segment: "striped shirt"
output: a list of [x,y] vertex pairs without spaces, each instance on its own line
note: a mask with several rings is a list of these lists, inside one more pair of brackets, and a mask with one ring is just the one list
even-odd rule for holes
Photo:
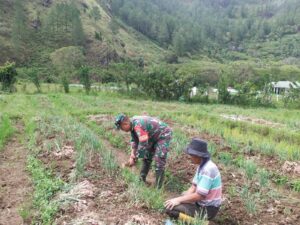
[[204,206],[213,206],[218,207],[221,205],[222,189],[221,175],[216,165],[210,160],[204,164],[202,168],[198,167],[195,175],[192,182],[196,187],[196,192],[201,195],[205,197],[204,199],[198,202],[199,205]]

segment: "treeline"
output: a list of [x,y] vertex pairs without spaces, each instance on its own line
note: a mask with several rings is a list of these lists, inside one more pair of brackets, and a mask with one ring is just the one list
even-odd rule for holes
[[[113,63],[105,68],[101,68],[89,67],[83,54],[82,49],[76,46],[69,46],[57,50],[51,54],[51,59],[56,82],[60,82],[63,87],[65,92],[69,93],[69,85],[71,81],[79,81],[84,87],[87,94],[91,91],[91,84],[96,81],[102,87],[107,85],[122,93],[133,97],[148,98],[158,100],[172,100],[190,102],[212,103],[233,104],[247,106],[258,106],[275,107],[273,89],[270,82],[289,76],[292,80],[300,75],[300,71],[297,67],[283,68],[256,68],[248,64],[236,64],[224,67],[224,65],[219,67],[215,64],[207,63],[209,64],[194,67],[190,65],[188,70],[176,65],[170,65],[164,64],[145,67],[141,60],[124,59],[117,63]],[[40,81],[40,77],[41,71],[36,68],[16,68],[14,63],[8,63],[0,67],[0,82],[2,82],[2,91],[7,91],[12,92],[17,90],[14,86],[17,79],[23,79],[30,80],[37,87],[37,92],[41,92]],[[293,89],[281,96],[285,107],[300,108],[300,87]],[[235,88],[237,92],[233,94],[228,91],[229,87]],[[191,95],[192,88],[197,87],[197,91],[196,95]]]
[[[285,35],[296,34],[300,31],[300,2],[296,0],[283,1],[272,1],[250,0],[239,1],[235,0],[193,0],[189,1],[173,0],[111,0],[111,11],[126,23],[161,45],[167,47],[172,47],[179,56],[189,52],[193,53],[201,51],[212,55],[224,52],[223,50],[244,51],[248,42],[279,40]],[[283,42],[279,50],[285,55],[289,56],[300,57],[300,41],[296,38],[287,43]]]

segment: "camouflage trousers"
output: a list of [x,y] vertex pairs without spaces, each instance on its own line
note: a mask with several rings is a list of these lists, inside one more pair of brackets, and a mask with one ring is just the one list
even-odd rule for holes
[[152,161],[154,157],[154,159],[156,168],[156,170],[164,170],[166,163],[168,153],[170,148],[170,144],[172,137],[172,131],[170,130],[168,130],[162,134],[157,142],[149,144],[151,146],[149,149],[144,152],[144,157],[142,158]]

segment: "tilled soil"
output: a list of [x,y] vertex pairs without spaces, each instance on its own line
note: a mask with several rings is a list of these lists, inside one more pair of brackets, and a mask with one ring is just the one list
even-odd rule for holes
[[[251,159],[255,161],[259,166],[266,168],[270,171],[278,173],[278,174],[288,176],[289,178],[296,179],[300,178],[300,162],[294,162],[284,161],[280,160],[278,156],[272,155],[273,156],[261,154],[258,150],[251,150],[253,151],[242,153],[246,159]],[[181,128],[191,137],[198,137],[211,142],[215,143],[221,151],[225,152],[229,152],[234,155],[238,154],[233,152],[229,146],[226,146],[224,139],[216,135],[214,135],[204,132],[200,132],[196,130],[193,126],[185,126]],[[240,143],[239,148],[242,150],[246,146]],[[290,163],[296,164],[292,166],[285,166]],[[175,125],[178,126],[180,125]]]
[[[26,201],[30,201],[30,193],[32,193],[32,188],[30,179],[26,171],[26,166],[27,152],[26,148],[22,145],[19,139],[18,135],[14,135],[8,142],[4,149],[0,153],[0,225],[13,225],[30,224],[30,218],[25,219],[25,222],[20,215],[20,211],[24,205],[29,203]],[[17,124],[17,133],[22,133],[23,129],[23,125]]]
[[[210,222],[210,224],[226,224],[231,225],[238,224],[249,225],[254,224],[279,225],[292,225],[299,224],[300,218],[300,195],[277,187],[271,187],[280,194],[280,197],[272,199],[266,196],[266,192],[263,192],[261,198],[257,203],[257,215],[250,215],[245,208],[246,199],[242,199],[239,194],[243,187],[246,183],[244,175],[232,167],[225,166],[219,163],[218,166],[222,177],[223,189],[223,201],[221,209],[214,221]],[[186,182],[190,182],[192,179],[196,170],[196,166],[191,164],[188,155],[181,155],[180,157],[170,162],[169,161],[168,169],[173,175],[178,177]],[[231,193],[235,195],[230,196],[231,188],[233,185],[237,187],[239,191],[239,193]],[[252,184],[250,185],[258,190],[262,187],[257,184]]]
[[[248,213],[245,207],[246,199],[241,198],[240,193],[246,183],[245,176],[239,172],[233,167],[218,165],[219,168],[222,175],[223,187],[223,195],[224,199],[222,207],[216,219],[209,224],[226,224],[230,225],[239,224],[266,224],[270,225],[281,224],[297,224],[300,220],[300,215],[299,194],[295,193],[291,193],[287,190],[281,189],[278,187],[273,187],[280,195],[280,197],[272,199],[266,195],[266,192],[262,192],[262,196],[258,199],[257,212],[255,216]],[[188,156],[182,154],[178,159],[168,160],[168,170],[175,176],[185,182],[190,183],[197,167],[191,164]],[[218,151],[230,151],[230,147],[226,146],[224,140],[220,137],[197,131],[197,130],[192,127],[180,127],[187,132],[189,137],[199,137],[208,141],[214,142],[218,147]],[[270,158],[259,154],[259,159],[255,161],[261,166],[273,170],[280,170],[282,166],[277,163],[277,159],[270,160]],[[104,125],[111,117],[101,115],[100,120],[94,119],[100,125]],[[257,189],[262,188],[256,184],[252,184],[251,187]],[[232,186],[238,187],[234,194],[232,190],[231,191]],[[125,153],[116,153],[117,158],[118,158]],[[245,153],[245,158],[252,158],[252,155],[247,156]],[[127,142],[128,141],[128,137],[123,136]],[[175,122],[172,126],[177,126]],[[294,177],[294,175],[289,174],[289,176]],[[122,133],[118,135],[123,135]]]
[[73,198],[77,200],[71,202],[61,207],[60,213],[55,222],[62,225],[67,224],[73,225],[80,224],[100,225],[109,224],[133,224],[134,221],[137,224],[151,225],[162,224],[163,222],[162,216],[157,212],[150,210],[145,206],[132,203],[128,196],[127,189],[127,185],[117,176],[110,176],[106,171],[101,168],[101,158],[95,154],[92,160],[86,167],[86,171],[89,175],[89,177],[82,178],[76,182],[75,186],[85,184],[84,189],[78,188],[77,192],[81,192],[80,196],[76,196],[76,193]]
[[[57,194],[54,199],[59,200],[62,204],[55,220],[55,224],[62,225],[75,225],[77,224],[92,225],[132,224],[155,225],[163,224],[163,216],[158,212],[152,210],[143,205],[133,202],[129,197],[127,184],[121,178],[119,174],[111,175],[106,170],[101,167],[102,159],[98,153],[92,152],[87,152],[87,163],[85,167],[83,176],[76,179],[75,173],[76,167],[76,152],[72,142],[64,139],[64,145],[60,152],[48,151],[43,147],[39,157],[46,167],[52,171],[54,175],[60,177],[67,183],[71,184],[71,190]],[[127,160],[126,154],[122,152],[117,153],[116,149],[106,149],[112,151],[121,167]],[[43,135],[40,135],[40,146],[44,146],[42,142],[47,142],[47,138],[43,139]],[[52,135],[49,139],[55,139],[56,135]]]

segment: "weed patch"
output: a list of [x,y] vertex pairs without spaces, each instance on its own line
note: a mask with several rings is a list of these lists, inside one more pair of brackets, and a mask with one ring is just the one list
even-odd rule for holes
[[14,130],[12,126],[12,123],[8,115],[4,114],[0,119],[0,150],[2,149],[7,139],[13,134]]

